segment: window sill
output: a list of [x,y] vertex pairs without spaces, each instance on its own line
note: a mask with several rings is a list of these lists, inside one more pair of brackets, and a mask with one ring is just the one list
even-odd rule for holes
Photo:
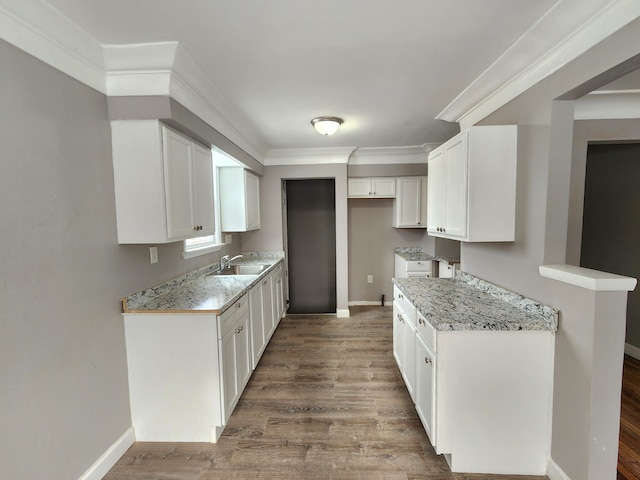
[[225,244],[217,244],[187,251],[182,251],[181,254],[183,259],[188,259],[203,255],[214,252],[220,251]]

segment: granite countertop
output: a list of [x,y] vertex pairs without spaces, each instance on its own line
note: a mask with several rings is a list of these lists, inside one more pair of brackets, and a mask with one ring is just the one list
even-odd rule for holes
[[502,288],[463,272],[458,272],[454,279],[428,278],[393,279],[393,283],[401,290],[404,295],[436,330],[443,331],[465,330],[500,331],[514,331],[531,330],[556,332],[558,327],[558,310],[526,298],[521,295]]
[[421,247],[399,247],[395,249],[395,253],[402,257],[404,260],[411,261],[430,261],[434,260],[434,257],[422,251]]
[[284,252],[258,252],[256,253],[243,253],[243,258],[235,260],[231,265],[247,265],[264,264],[270,266],[265,271],[258,275],[211,275],[219,269],[219,263],[215,263],[156,286],[133,294],[122,299],[123,313],[207,313],[219,315],[232,305],[254,285],[258,283],[276,267],[284,258]]
[[399,247],[395,249],[395,253],[402,257],[404,260],[411,261],[442,261],[451,264],[460,263],[459,257],[443,256],[433,256],[422,251],[422,247]]

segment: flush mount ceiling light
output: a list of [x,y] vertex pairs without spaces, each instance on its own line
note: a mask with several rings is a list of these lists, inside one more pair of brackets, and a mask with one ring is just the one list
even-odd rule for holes
[[317,132],[323,135],[330,135],[334,134],[343,122],[342,118],[327,116],[317,117],[311,120],[311,124],[313,125]]

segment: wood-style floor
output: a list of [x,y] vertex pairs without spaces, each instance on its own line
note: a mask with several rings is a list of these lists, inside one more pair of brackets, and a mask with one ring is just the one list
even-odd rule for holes
[[618,480],[640,480],[640,361],[625,354],[623,376],[620,433],[618,467]]
[[104,480],[209,480],[213,479],[344,480],[494,480],[502,479],[541,480],[548,477],[453,474],[442,457],[435,454],[422,427],[392,356],[392,316],[390,307],[356,307],[351,309],[352,317],[344,319],[333,316],[290,316],[282,320],[241,398],[218,444],[194,443],[135,443],[106,476]]

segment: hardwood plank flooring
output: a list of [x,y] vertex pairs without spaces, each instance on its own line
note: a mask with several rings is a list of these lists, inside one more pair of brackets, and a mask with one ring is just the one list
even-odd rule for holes
[[392,315],[390,307],[351,307],[351,318],[305,315],[290,316],[282,320],[241,398],[218,444],[196,443],[135,443],[103,479],[105,480],[211,480],[215,479],[362,480],[494,480],[502,479],[541,480],[548,477],[456,474],[451,473],[443,457],[436,455],[424,431],[392,356]]
[[640,480],[640,361],[625,354],[623,373],[619,448],[617,480]]

